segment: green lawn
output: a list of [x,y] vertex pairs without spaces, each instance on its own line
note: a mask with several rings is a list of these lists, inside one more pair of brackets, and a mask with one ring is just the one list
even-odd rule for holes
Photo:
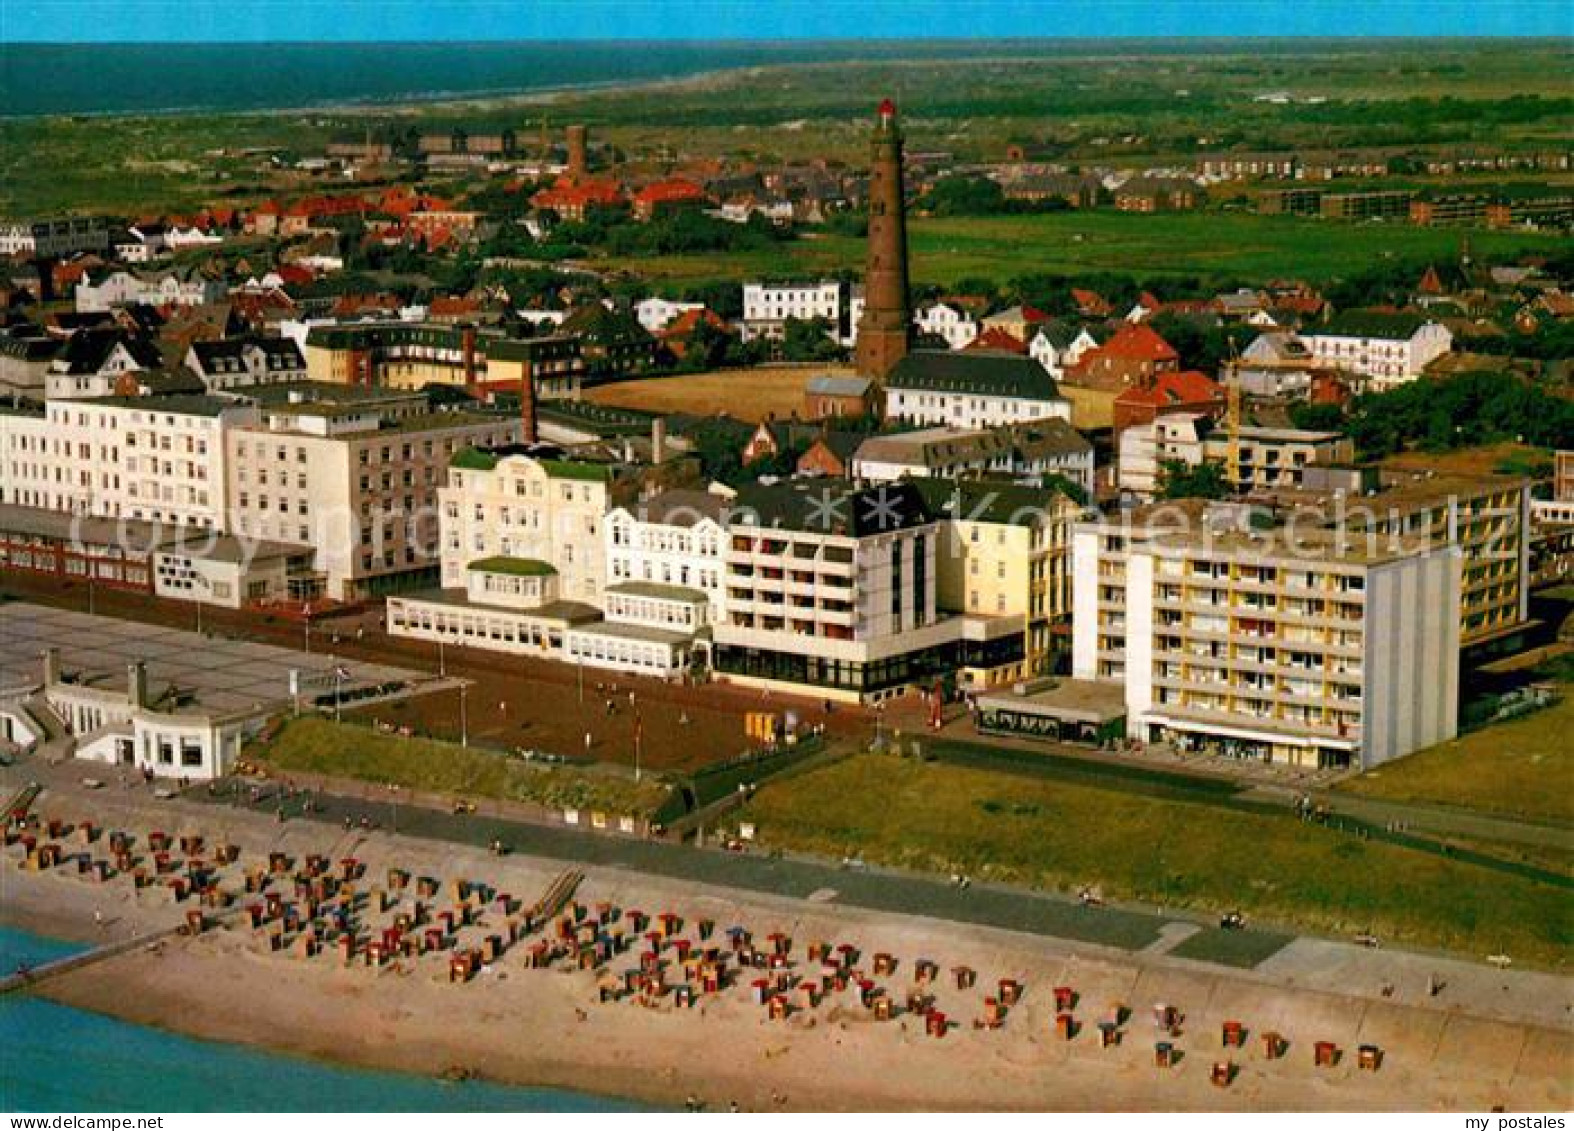
[[667,795],[666,787],[649,782],[640,785],[616,776],[571,768],[535,766],[491,751],[426,739],[386,735],[363,726],[307,717],[290,721],[273,741],[248,748],[247,757],[281,773],[306,772],[394,785],[466,798],[486,798],[534,802],[553,807],[568,807],[622,814],[644,815],[653,811]]
[[[1109,272],[1142,276],[1195,276],[1259,279],[1289,276],[1319,282],[1372,265],[1374,254],[1408,260],[1453,260],[1460,249],[1461,232],[1396,224],[1376,226],[1230,212],[1135,215],[1105,210],[1002,217],[913,218],[909,226],[911,270],[915,282],[948,285],[962,278],[983,276],[1000,283],[1021,275]],[[865,248],[861,239],[812,233],[777,248],[734,254],[704,254],[592,260],[590,265],[677,283],[730,278],[822,274],[840,269],[861,270]],[[1487,257],[1556,248],[1559,239],[1550,233],[1470,232],[1472,252]]]
[[1574,696],[1567,696],[1557,705],[1514,721],[1490,726],[1342,783],[1341,790],[1385,800],[1434,802],[1535,819],[1574,822],[1574,711]]
[[1529,880],[1275,816],[1233,812],[1206,805],[892,757],[863,755],[762,788],[743,813],[765,846],[802,850],[948,874],[954,872],[1068,890],[1098,883],[1109,896],[1213,913],[1236,906],[1254,917],[1344,936],[1370,930],[1393,944],[1433,946],[1477,957],[1506,951],[1519,962],[1562,969],[1574,938],[1574,911],[1564,891]]

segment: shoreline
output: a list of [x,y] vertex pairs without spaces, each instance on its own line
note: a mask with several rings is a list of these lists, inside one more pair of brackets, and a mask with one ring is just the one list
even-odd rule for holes
[[[779,1022],[749,999],[747,979],[678,1010],[667,996],[653,1005],[597,1001],[597,975],[562,962],[547,970],[529,970],[523,953],[538,935],[516,944],[468,984],[448,984],[445,955],[401,959],[380,970],[344,965],[337,956],[269,953],[261,935],[235,918],[194,938],[179,938],[77,969],[35,990],[44,999],[172,1032],[252,1046],[331,1063],[439,1077],[463,1074],[492,1083],[561,1089],[675,1108],[694,1095],[716,1111],[735,1103],[750,1110],[1473,1110],[1498,1104],[1530,1110],[1569,1106],[1574,1025],[1526,1022],[1337,992],[1343,973],[1299,963],[1293,975],[1241,972],[927,919],[681,882],[586,865],[579,900],[747,925],[758,939],[777,929],[793,937],[793,959],[815,938],[896,954],[899,974],[886,980],[898,1001],[917,957],[968,964],[984,988],[1000,977],[1021,978],[1027,993],[999,1031],[972,1030],[985,989],[957,992],[942,975],[933,996],[958,1028],[939,1041],[911,1014],[880,1023],[852,997],[831,996]],[[241,845],[242,858],[223,873],[227,888],[269,851],[356,856],[374,878],[396,862],[418,875],[480,877],[528,904],[561,871],[561,864],[381,833],[362,835],[297,820],[282,826],[256,814],[149,801],[144,822],[130,820],[131,800],[47,795],[43,815],[102,816],[107,827],[197,832]],[[66,871],[23,872],[14,845],[0,856],[1,921],[75,941],[112,940],[169,926],[185,914],[162,888],[137,893],[122,879],[96,884]],[[1208,1069],[1219,1053],[1219,1020],[1232,1016],[1285,1033],[1292,1052],[1270,1063],[1252,1046],[1234,1058],[1240,1074],[1227,1089],[1211,1085]],[[1148,1006],[1173,1001],[1188,1011],[1179,1066],[1155,1070]],[[1054,984],[1077,986],[1079,1034],[1071,1042],[1055,1036]],[[1120,1046],[1101,1050],[1094,1024],[1114,1000],[1126,1003],[1132,1015]],[[1337,1040],[1347,1057],[1334,1071],[1311,1068],[1312,1038]],[[1354,1048],[1367,1039],[1383,1047],[1388,1061],[1378,1074],[1355,1069]],[[489,909],[466,934],[471,946],[499,922]],[[631,951],[606,967],[613,975],[635,961]]]

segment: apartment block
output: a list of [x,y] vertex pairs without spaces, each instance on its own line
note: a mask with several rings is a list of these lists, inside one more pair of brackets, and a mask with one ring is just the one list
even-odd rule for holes
[[1236,505],[1166,504],[1078,526],[1073,539],[1073,672],[1077,679],[1112,682],[1124,689],[1128,732],[1143,741],[1171,742],[1183,748],[1307,767],[1368,769],[1455,735],[1459,676],[1461,552],[1453,546],[1433,547],[1423,539],[1346,541],[1337,531],[1274,525],[1266,512]]
[[350,601],[436,577],[439,557],[439,494],[449,462],[472,447],[511,444],[519,439],[520,421],[502,415],[433,410],[425,395],[386,390],[358,390],[307,384],[256,389],[261,405],[256,421],[228,432],[229,528],[238,535],[315,545],[322,595]]
[[726,540],[726,516],[731,504],[729,496],[707,491],[673,489],[650,498],[614,507],[605,518],[606,575],[609,586],[629,585],[667,586],[701,594],[705,598],[707,620],[720,620],[722,613],[723,548]]
[[1530,481],[1508,476],[1470,477],[1399,468],[1307,467],[1301,491],[1258,492],[1259,500],[1303,514],[1318,511],[1324,526],[1360,537],[1370,535],[1387,542],[1420,540],[1435,548],[1457,547],[1462,555],[1459,635],[1461,648],[1492,644],[1524,628],[1529,618],[1530,556]]
[[44,413],[0,412],[0,502],[80,514],[224,530],[228,505],[224,469],[226,436],[257,419],[256,407],[209,395],[174,395],[155,397],[104,397],[48,402]]
[[519,339],[473,326],[401,321],[376,323],[317,326],[308,330],[303,351],[309,377],[318,382],[415,390],[433,384],[516,392],[528,376],[539,399],[577,399],[586,365],[578,338],[566,334]]
[[844,700],[880,699],[909,685],[943,678],[952,671],[959,622],[937,612],[937,523],[914,486],[904,483],[862,489],[846,480],[819,479],[742,490],[728,518],[722,619],[714,626],[713,669],[726,680],[768,687],[777,685]]
[[1127,428],[1120,433],[1117,478],[1121,491],[1149,498],[1159,489],[1164,464],[1176,461],[1193,467],[1209,461],[1224,466],[1232,489],[1244,493],[1300,487],[1305,482],[1306,468],[1349,463],[1355,456],[1353,442],[1338,432],[1254,426],[1242,426],[1238,431],[1238,475],[1228,476],[1230,442],[1228,430],[1215,424],[1210,417],[1191,413],[1163,414],[1151,422]]

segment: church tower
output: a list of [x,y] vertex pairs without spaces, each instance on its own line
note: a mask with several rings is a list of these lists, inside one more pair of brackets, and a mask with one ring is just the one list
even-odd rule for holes
[[902,163],[904,146],[892,101],[882,101],[872,143],[872,162],[868,191],[868,226],[864,308],[858,326],[856,361],[858,373],[880,382],[909,350],[911,326]]

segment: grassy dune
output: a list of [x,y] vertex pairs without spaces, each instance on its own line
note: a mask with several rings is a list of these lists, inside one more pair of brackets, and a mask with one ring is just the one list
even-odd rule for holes
[[1238,906],[1250,915],[1344,937],[1370,930],[1393,944],[1442,948],[1478,958],[1503,951],[1522,963],[1563,970],[1574,938],[1574,908],[1562,889],[1277,816],[1232,812],[1209,806],[867,754],[763,788],[744,813],[764,844],[945,873],[955,872],[1067,890],[1096,882],[1108,895],[1212,912]]
[[1517,720],[1488,727],[1344,782],[1339,788],[1355,794],[1388,800],[1442,803],[1530,819],[1574,823],[1574,698],[1570,696],[1555,706]]

